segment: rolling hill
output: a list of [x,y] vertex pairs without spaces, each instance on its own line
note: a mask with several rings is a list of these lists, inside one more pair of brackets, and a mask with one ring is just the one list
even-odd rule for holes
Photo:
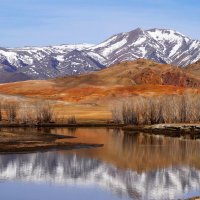
[[200,60],[196,62],[190,65],[189,65],[185,68],[186,72],[190,73],[196,76],[200,76]]
[[91,100],[99,95],[109,96],[113,93],[115,97],[119,92],[122,96],[123,92],[128,93],[137,94],[137,91],[141,92],[146,91],[152,92],[162,87],[159,92],[163,94],[167,92],[167,88],[174,88],[171,92],[175,91],[175,88],[200,88],[200,77],[194,75],[180,68],[165,64],[157,63],[153,61],[143,59],[139,59],[131,62],[123,62],[97,72],[93,72],[89,74],[74,76],[69,76],[48,80],[36,80],[12,83],[4,84],[0,84],[0,89],[1,93],[8,94],[31,96],[39,96],[52,99],[71,101],[84,101],[85,98],[91,96]]
[[89,74],[74,76],[69,76],[48,80],[36,80],[12,83],[4,84],[0,84],[0,90],[2,95],[8,95],[12,98],[14,96],[20,99],[21,98],[33,101],[34,100],[49,100],[53,102],[58,112],[64,115],[75,115],[80,118],[97,119],[95,118],[106,119],[110,118],[110,108],[113,104],[113,102],[120,101],[124,98],[131,97],[136,95],[149,96],[153,96],[171,94],[180,94],[186,91],[191,92],[199,92],[200,81],[200,77],[191,74],[180,68],[165,64],[160,64],[153,61],[143,59],[139,59],[131,62],[123,62],[97,72],[93,72]]

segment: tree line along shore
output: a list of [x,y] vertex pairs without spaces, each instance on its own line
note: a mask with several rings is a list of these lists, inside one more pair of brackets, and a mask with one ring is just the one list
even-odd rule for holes
[[60,123],[73,124],[71,125],[76,124],[76,120],[75,116],[72,116],[66,119],[62,118],[58,118],[58,116],[54,109],[54,108],[53,104],[49,101],[40,101],[32,103],[28,103],[13,101],[5,102],[1,101],[3,102],[0,102],[0,125],[32,125],[47,124]]
[[135,125],[144,125],[167,124],[183,124],[200,123],[200,94],[185,93],[181,95],[168,95],[152,97],[146,97],[138,96],[130,98],[125,99],[122,101],[115,104],[111,109],[113,122],[116,124]]
[[112,114],[112,119],[107,119],[103,122],[92,122],[82,123],[78,122],[75,116],[71,116],[66,119],[55,112],[53,103],[49,101],[40,101],[32,103],[26,103],[14,101],[6,102],[0,101],[0,126],[5,125],[17,125],[21,126],[30,125],[42,125],[51,126],[55,125],[72,126],[107,126],[122,127],[131,125],[140,127],[148,125],[149,126],[159,124],[171,124],[172,127],[174,123],[175,124],[200,124],[200,94],[185,93],[180,95],[169,95],[149,97],[139,96],[130,97],[119,101],[114,102],[112,108],[109,109]]

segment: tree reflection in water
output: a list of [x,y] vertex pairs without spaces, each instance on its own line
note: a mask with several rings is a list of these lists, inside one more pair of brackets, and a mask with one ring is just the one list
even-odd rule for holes
[[67,134],[72,134],[77,137],[70,141],[94,142],[105,143],[104,147],[95,149],[84,149],[68,151],[53,152],[29,154],[9,155],[0,155],[0,180],[24,181],[40,183],[51,183],[57,185],[61,184],[65,186],[74,185],[78,185],[82,187],[90,187],[96,186],[112,192],[123,199],[129,198],[136,199],[175,199],[185,194],[195,191],[200,192],[200,169],[199,171],[200,154],[199,141],[183,140],[175,138],[168,138],[139,133],[132,135],[125,134],[121,131],[101,129],[77,129],[71,133],[71,130],[63,129],[53,129],[49,132]]

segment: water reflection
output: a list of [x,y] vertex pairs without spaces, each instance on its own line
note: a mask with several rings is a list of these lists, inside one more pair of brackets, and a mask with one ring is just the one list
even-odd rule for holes
[[124,170],[95,159],[77,156],[76,154],[72,155],[65,155],[60,153],[51,152],[47,153],[43,153],[20,155],[0,155],[0,179],[3,180],[32,181],[30,182],[61,184],[66,186],[75,184],[81,186],[98,186],[102,188],[113,192],[121,197],[130,197],[133,199],[175,199],[177,196],[199,188],[200,184],[200,171],[194,168],[184,167],[169,168],[140,173],[130,170]]
[[[57,185],[61,184],[68,188],[71,185],[78,185],[82,187],[88,186],[90,188],[96,186],[113,193],[117,196],[123,199],[158,199],[176,199],[195,191],[200,194],[200,141],[182,140],[175,138],[169,138],[147,135],[149,134],[136,133],[133,135],[124,134],[121,130],[91,129],[78,129],[72,131],[68,129],[50,129],[45,132],[49,132],[59,134],[72,135],[76,137],[75,139],[70,139],[71,142],[101,143],[105,144],[103,148],[89,149],[83,149],[67,151],[53,152],[19,155],[0,155],[0,180],[28,181],[39,183],[51,183]],[[33,130],[26,130],[27,133]]]
[[[155,136],[147,134],[140,133],[136,133],[132,135],[125,134],[119,129],[110,130],[102,129],[77,129],[73,134],[76,138],[68,141],[91,143],[95,143],[104,144],[104,148],[92,149],[84,149],[80,151],[72,151],[77,153],[82,156],[87,156],[101,160],[109,163],[121,168],[127,169],[131,169],[140,172],[154,170],[158,168],[167,168],[173,166],[188,166],[195,167],[200,169],[200,141],[190,140],[186,140],[175,138],[166,137],[160,136]],[[71,135],[71,132],[67,129],[55,129],[50,131],[53,133]]]

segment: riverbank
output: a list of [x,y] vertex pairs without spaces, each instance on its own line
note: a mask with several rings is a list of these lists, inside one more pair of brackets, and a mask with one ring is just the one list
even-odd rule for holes
[[1,131],[0,138],[0,153],[27,153],[39,151],[61,150],[68,150],[78,148],[85,148],[100,147],[104,145],[102,144],[94,144],[82,143],[70,142],[68,141],[76,137],[61,135],[46,133],[40,132],[42,133],[31,132],[23,133],[16,131],[15,132],[11,131],[9,133],[8,129],[7,131]]
[[85,122],[73,124],[63,123],[49,123],[33,124],[15,123],[0,123],[0,128],[23,128],[29,127],[38,128],[47,127],[52,128],[54,127],[59,128],[57,127],[71,128],[94,127],[102,127],[107,128],[105,127],[121,128],[125,126],[122,124],[117,124],[104,122],[98,121],[100,122]]
[[125,131],[128,132],[139,132],[137,131],[148,133],[158,134],[172,136],[179,136],[187,134],[192,134],[196,135],[200,134],[200,124],[184,124],[186,123],[180,124],[165,124],[145,125],[132,125],[116,124],[111,121],[98,121],[94,120],[96,121],[86,121],[78,122],[74,124],[64,123],[42,123],[34,124],[14,123],[0,123],[0,128],[91,128],[96,128],[94,127],[101,128],[120,128]]
[[[103,144],[91,144],[78,142],[74,142],[75,137],[71,136],[62,135],[47,133],[37,130],[43,130],[43,128],[101,128],[122,129],[127,134],[133,135],[139,132],[143,132],[148,134],[169,136],[170,137],[178,137],[186,139],[200,139],[200,124],[160,124],[156,125],[136,126],[128,125],[128,126],[117,124],[102,122],[97,123],[92,123],[86,122],[88,123],[66,124],[61,123],[35,124],[7,124],[9,123],[0,124],[0,153],[25,153],[38,151],[61,150],[65,150],[77,148],[103,147]],[[26,131],[26,128],[32,128],[37,131]],[[25,131],[21,132],[20,131],[21,128],[25,130]]]
[[156,135],[162,135],[172,137],[181,137],[187,139],[200,139],[200,124],[156,124],[158,125],[153,125],[135,126],[129,125],[122,128],[125,132],[129,134],[133,134],[137,132],[143,132]]

